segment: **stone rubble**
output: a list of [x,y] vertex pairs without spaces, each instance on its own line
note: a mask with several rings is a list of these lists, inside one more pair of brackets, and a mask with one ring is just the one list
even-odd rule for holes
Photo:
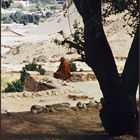
[[97,103],[90,101],[87,103],[78,102],[76,105],[77,106],[71,106],[70,103],[64,102],[65,103],[60,103],[49,105],[43,106],[37,105],[33,105],[30,110],[31,112],[36,114],[37,113],[47,112],[47,113],[51,112],[60,111],[60,108],[63,108],[61,109],[65,108],[69,108],[76,111],[80,109],[84,109],[86,110],[88,108],[94,108],[99,107],[97,106],[101,103]]

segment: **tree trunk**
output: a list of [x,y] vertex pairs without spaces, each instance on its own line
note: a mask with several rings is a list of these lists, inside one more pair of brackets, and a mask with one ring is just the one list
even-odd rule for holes
[[[100,113],[100,117],[103,125],[106,130],[112,135],[120,135],[128,133],[135,134],[138,128],[138,121],[136,105],[136,90],[138,83],[138,46],[138,39],[137,35],[134,40],[130,51],[122,77],[119,76],[113,55],[106,37],[103,28],[101,16],[101,0],[75,0],[74,2],[79,12],[83,18],[84,26],[84,36],[85,44],[84,48],[85,50],[85,59],[87,64],[91,67],[95,74],[99,83],[101,90],[103,94],[104,100],[102,100],[103,106]],[[131,69],[133,65],[134,69],[132,71]],[[130,83],[132,79],[133,83]]]
[[111,103],[103,103],[103,107],[101,111],[100,116],[102,120],[102,122],[105,128],[109,133],[113,135],[130,134],[137,136],[138,136],[138,127],[139,123],[138,116],[138,112],[136,104],[136,93],[138,85],[138,76],[139,78],[138,71],[138,30],[137,32],[134,39],[125,65],[125,67],[121,77],[121,87],[117,97],[114,99],[113,99]]

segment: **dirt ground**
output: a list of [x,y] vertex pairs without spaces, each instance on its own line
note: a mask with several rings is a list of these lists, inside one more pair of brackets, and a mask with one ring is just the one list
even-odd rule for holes
[[116,140],[137,140],[137,139],[131,136],[124,136],[113,138],[106,133],[103,128],[99,117],[99,108],[95,108],[81,109],[75,110],[68,108],[63,108],[56,110],[56,112],[33,114],[31,112],[27,112],[6,114],[2,114],[1,117],[1,130],[2,130],[1,134],[1,139],[4,140]]

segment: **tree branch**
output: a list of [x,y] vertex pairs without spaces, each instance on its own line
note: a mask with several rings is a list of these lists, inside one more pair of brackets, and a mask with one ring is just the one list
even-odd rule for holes
[[73,48],[74,48],[81,51],[84,51],[84,48],[73,42],[69,40],[64,40],[63,42],[62,40],[62,45],[65,45],[63,44],[68,43],[72,49]]
[[126,94],[131,96],[134,97],[136,96],[137,87],[138,87],[139,71],[139,34],[138,36],[139,32],[139,29],[137,29],[137,31],[133,40],[128,56],[123,72],[121,77],[122,81],[122,94]]

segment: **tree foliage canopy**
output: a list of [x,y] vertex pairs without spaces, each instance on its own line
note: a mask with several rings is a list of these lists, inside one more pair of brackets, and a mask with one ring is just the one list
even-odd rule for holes
[[[139,22],[139,0],[102,0],[102,18],[104,19],[112,14],[117,14],[122,12],[126,12],[125,13],[124,17],[123,17],[126,22],[128,26],[132,27],[133,29],[132,33],[129,34],[134,34],[136,31],[136,27],[138,26]],[[77,1],[75,0],[67,0],[69,1],[68,8],[70,7],[73,1]]]
[[126,13],[123,18],[124,18],[124,20],[128,23],[126,24],[134,29],[135,30],[131,33],[134,33],[136,30],[137,25],[138,27],[139,19],[139,0],[103,0],[103,3],[107,5],[104,7],[103,8],[103,17],[106,17],[112,14],[116,14],[119,13],[124,12]]

